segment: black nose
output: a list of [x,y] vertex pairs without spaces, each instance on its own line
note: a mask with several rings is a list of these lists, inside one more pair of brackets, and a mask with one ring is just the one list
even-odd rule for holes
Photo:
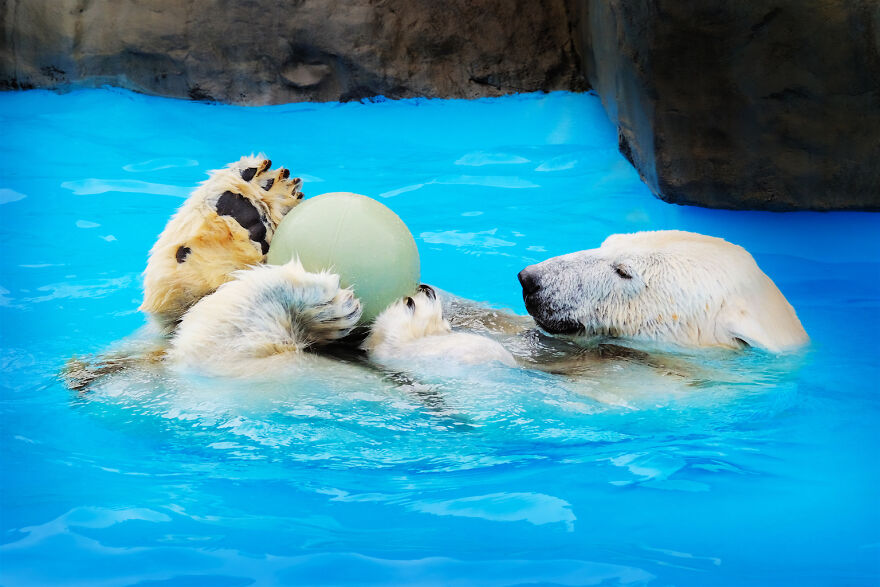
[[529,295],[535,293],[540,288],[536,274],[530,267],[528,267],[519,272],[518,277],[522,287],[524,295]]

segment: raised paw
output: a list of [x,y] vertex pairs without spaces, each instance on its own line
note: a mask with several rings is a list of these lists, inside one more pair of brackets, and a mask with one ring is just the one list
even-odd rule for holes
[[259,185],[266,194],[265,198],[274,209],[279,217],[283,217],[286,213],[300,202],[304,196],[301,190],[303,183],[301,178],[295,177],[291,179],[289,170],[282,167],[266,175],[259,181]]
[[430,286],[420,285],[416,295],[403,298],[391,304],[374,321],[370,334],[363,344],[363,348],[371,353],[399,347],[424,337],[449,333],[451,329],[447,321],[443,318],[442,305],[435,292]]
[[480,364],[496,362],[510,366],[516,365],[514,357],[496,341],[484,336],[465,332],[453,332],[448,322],[443,318],[442,305],[434,289],[426,285],[420,285],[416,294],[393,303],[378,316],[372,326],[370,334],[362,346],[372,360],[400,368],[419,360],[439,360],[441,365],[462,364]]
[[307,311],[312,315],[302,323],[307,327],[305,334],[312,345],[326,344],[343,338],[349,335],[356,325],[361,316],[362,310],[360,302],[351,289],[339,289],[331,300],[316,306]]
[[231,279],[232,272],[263,262],[278,224],[286,213],[301,200],[301,180],[290,180],[287,169],[271,170],[271,161],[263,155],[245,157],[209,174],[209,178],[194,191],[166,226],[151,251],[144,277],[144,300],[141,309],[148,313],[162,326],[169,330],[178,322],[185,311],[200,299]]

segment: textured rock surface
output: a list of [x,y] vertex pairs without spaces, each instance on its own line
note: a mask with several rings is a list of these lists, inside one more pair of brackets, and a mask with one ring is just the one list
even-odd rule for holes
[[631,160],[651,189],[662,199],[672,202],[717,207],[779,210],[802,209],[880,209],[880,3],[875,0],[740,0],[570,0],[574,34],[588,80],[601,97],[611,118],[618,123],[621,151]]
[[565,0],[418,0],[398,1],[342,0],[206,0],[191,3],[174,0],[0,0],[0,86],[7,88],[110,84],[160,95],[252,104],[358,99],[378,95],[390,97],[477,97],[524,91],[582,88],[583,83],[571,44]]
[[390,97],[477,97],[524,91],[586,88],[585,76],[619,127],[620,147],[658,197],[671,202],[718,207],[780,210],[801,209],[880,209],[880,0],[445,0],[204,0],[194,3],[165,0],[0,0],[0,88],[55,87],[110,84],[154,94],[248,104],[358,99],[379,95]]

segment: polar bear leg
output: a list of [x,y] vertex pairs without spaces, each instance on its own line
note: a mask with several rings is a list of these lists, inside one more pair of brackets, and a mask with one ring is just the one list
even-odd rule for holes
[[204,371],[227,374],[243,373],[249,361],[287,354],[295,354],[312,347],[320,346],[342,338],[351,332],[361,315],[360,303],[351,290],[339,288],[339,276],[327,272],[313,273],[305,271],[297,259],[280,266],[260,266],[234,273],[233,280],[224,284],[215,292],[203,298],[186,313],[172,339],[168,358],[178,364]]
[[166,226],[151,250],[147,267],[144,273],[144,299],[141,309],[151,315],[160,327],[170,331],[188,308],[229,280],[232,272],[263,262],[276,227],[286,213],[301,200],[301,179],[291,178],[287,169],[270,170],[271,161],[261,156],[242,158],[222,169],[211,172],[209,178],[194,191]]

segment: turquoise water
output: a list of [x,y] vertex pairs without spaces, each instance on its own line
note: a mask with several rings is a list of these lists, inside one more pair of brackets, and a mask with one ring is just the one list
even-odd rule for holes
[[[616,150],[617,138],[596,96],[559,93],[473,101],[416,101],[241,108],[150,98],[111,89],[57,95],[38,91],[1,94],[0,257],[0,472],[0,585],[192,585],[207,586],[337,584],[524,585],[872,585],[880,581],[878,343],[880,295],[880,214],[717,212],[666,204],[655,199]],[[597,246],[608,233],[673,227],[716,235],[745,246],[790,299],[814,342],[798,356],[708,352],[671,357],[698,368],[675,376],[619,360],[592,366],[576,377],[502,369],[465,370],[414,381],[338,360],[313,360],[276,382],[234,382],[145,371],[109,379],[81,395],[60,385],[56,374],[70,355],[98,352],[141,328],[139,276],[155,236],[205,171],[259,150],[305,179],[305,195],[350,190],[377,197],[405,219],[421,248],[423,281],[464,297],[524,314],[516,272],[550,256]]]

